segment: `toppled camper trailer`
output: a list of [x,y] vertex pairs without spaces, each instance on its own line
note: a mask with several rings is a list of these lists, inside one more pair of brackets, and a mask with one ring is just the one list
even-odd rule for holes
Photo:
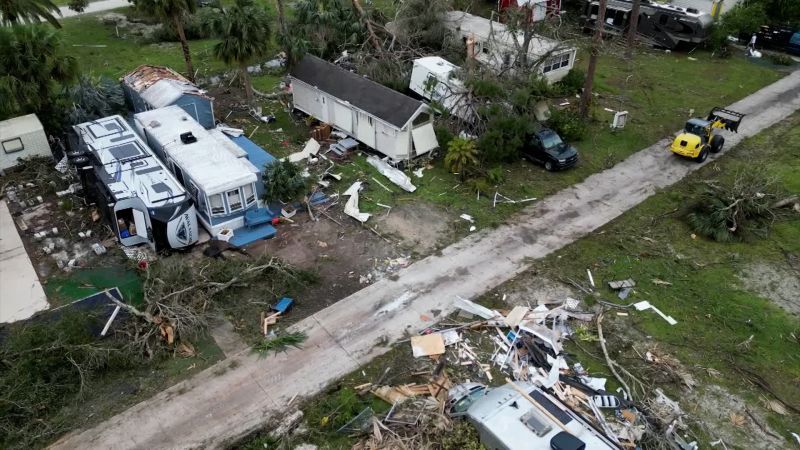
[[[641,0],[640,11],[637,29],[640,38],[654,45],[671,49],[676,47],[682,43],[702,43],[708,38],[713,21],[712,15],[693,8],[685,8],[662,3],[652,2],[648,0]],[[623,35],[629,27],[632,4],[631,0],[608,0],[605,16],[604,34]],[[586,3],[582,17],[585,21],[585,28],[594,29],[599,10],[599,0],[591,0]]]
[[477,428],[481,441],[487,448],[509,450],[544,449],[567,450],[620,450],[619,446],[613,443],[555,397],[530,383],[509,383],[503,386],[492,388],[476,383],[467,383],[453,387],[448,394],[448,412],[451,417],[464,417]]
[[369,147],[387,156],[394,162],[405,161],[428,153],[439,147],[433,127],[433,118],[429,107],[421,102],[368,79],[311,55],[306,55],[292,70],[290,74],[294,108],[321,121],[332,125]]
[[466,121],[474,120],[475,112],[469,101],[469,91],[456,76],[459,67],[438,56],[429,56],[414,60],[409,86],[410,90],[429,100],[436,102],[452,114]]
[[178,106],[173,106],[135,114],[135,124],[138,130],[159,157],[164,161],[197,204],[197,211],[200,221],[212,236],[217,236],[225,229],[234,231],[232,243],[236,245],[245,245],[255,240],[273,237],[276,230],[268,223],[259,223],[257,227],[247,218],[259,209],[258,187],[260,170],[248,160],[246,151],[218,129],[206,130]]
[[184,248],[198,242],[197,216],[192,200],[182,186],[121,116],[113,116],[73,126],[75,134],[71,155],[73,162],[78,168],[85,191],[94,199],[99,209],[107,219],[121,244],[126,246],[147,244],[156,250]]
[[[505,70],[515,65],[516,59],[519,52],[517,43],[522,39],[521,32],[510,30],[502,23],[460,11],[448,11],[445,16],[444,25],[452,33],[474,46],[473,52],[475,60],[496,70]],[[561,80],[573,68],[577,49],[552,39],[536,35],[531,40],[528,48],[527,57],[528,61],[550,84]]]
[[19,159],[34,156],[52,156],[52,152],[42,125],[35,113],[10,119],[0,122],[0,146],[3,150],[0,154],[0,170],[8,169],[17,165]]

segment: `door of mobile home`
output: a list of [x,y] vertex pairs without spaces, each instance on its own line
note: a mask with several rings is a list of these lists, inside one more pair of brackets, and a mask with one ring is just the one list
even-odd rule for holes
[[114,222],[121,244],[125,246],[135,245],[146,243],[151,245],[155,250],[155,244],[152,239],[152,227],[147,208],[143,201],[137,198],[129,198],[117,202],[114,206]]
[[357,129],[356,134],[358,139],[366,145],[372,148],[376,148],[376,143],[375,128],[373,118],[366,114],[359,111],[356,116],[357,120]]

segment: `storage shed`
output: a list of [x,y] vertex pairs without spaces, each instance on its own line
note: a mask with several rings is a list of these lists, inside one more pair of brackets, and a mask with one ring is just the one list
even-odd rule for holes
[[[514,41],[523,42],[522,32],[512,32],[502,23],[460,11],[448,11],[444,22],[446,28],[460,37],[466,42],[470,40],[474,43],[474,55],[476,61],[500,71],[505,69],[513,64],[518,52]],[[573,67],[577,50],[558,41],[537,35],[535,35],[530,42],[528,50],[528,61],[540,61],[537,66],[537,70],[551,83],[560,81]]]
[[2,151],[0,155],[0,171],[16,166],[19,158],[24,158],[34,156],[52,156],[47,136],[40,121],[35,114],[29,114],[0,122],[0,147]]
[[312,116],[323,122],[331,124],[367,146],[387,156],[394,162],[408,160],[427,153],[439,146],[433,128],[433,116],[429,107],[423,103],[366,78],[310,55],[306,55],[292,70],[290,74],[294,108]]
[[173,105],[179,106],[206,129],[214,128],[215,120],[213,108],[213,98],[209,97],[206,92],[180,74],[170,68],[150,65],[142,65],[122,78],[121,83],[127,99],[136,113]]

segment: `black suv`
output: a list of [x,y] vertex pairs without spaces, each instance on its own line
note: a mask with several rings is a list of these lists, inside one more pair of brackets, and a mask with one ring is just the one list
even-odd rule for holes
[[539,126],[529,134],[523,149],[523,155],[532,161],[544,165],[545,169],[549,171],[564,169],[574,166],[578,160],[578,151],[572,146],[563,142],[559,135],[551,129]]

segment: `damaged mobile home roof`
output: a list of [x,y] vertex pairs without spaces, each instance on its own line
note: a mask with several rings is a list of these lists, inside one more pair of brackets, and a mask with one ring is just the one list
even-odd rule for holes
[[133,90],[139,93],[143,99],[155,108],[167,106],[178,100],[181,96],[187,94],[207,98],[206,92],[198,87],[179,73],[169,68],[149,65],[143,65],[123,77],[122,81]]
[[[212,133],[205,129],[177,105],[139,113],[134,116],[139,126],[143,127],[148,140],[154,147],[158,146],[183,169],[184,173],[188,176],[209,195],[240,187],[245,184],[256,182],[258,169],[245,158],[241,156],[241,149],[221,133]],[[180,137],[183,133],[190,133],[197,141],[183,143]]]
[[289,72],[292,77],[329,94],[354,106],[396,127],[401,128],[415,115],[423,103],[371,80],[311,55],[307,55]]
[[[517,41],[522,43],[523,37],[521,32],[513,33],[502,23],[461,11],[447,11],[444,22],[448,29],[459,32],[461,36],[466,37],[473,35],[484,41],[491,39],[508,46],[514,46],[515,33]],[[534,34],[529,47],[529,53],[538,56],[543,56],[551,52],[575,50],[572,47],[565,45],[558,41]]]
[[14,137],[24,135],[33,132],[43,130],[43,126],[38,118],[35,114],[29,114],[27,115],[21,116],[0,121],[0,139],[4,139],[8,137]]

